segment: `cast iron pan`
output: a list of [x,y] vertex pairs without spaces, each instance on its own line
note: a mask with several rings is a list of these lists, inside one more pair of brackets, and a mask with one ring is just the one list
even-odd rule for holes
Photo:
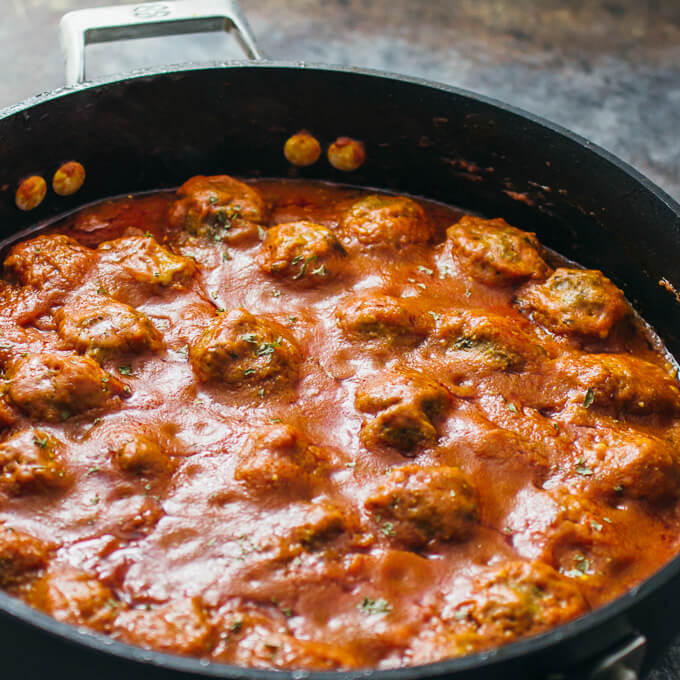
[[[587,141],[548,122],[495,101],[440,84],[362,69],[262,61],[162,68],[95,83],[82,83],[35,98],[0,112],[0,236],[7,242],[23,230],[105,197],[177,186],[194,174],[226,173],[246,177],[304,177],[383,188],[441,200],[536,231],[545,244],[587,266],[601,269],[621,287],[644,318],[654,326],[673,355],[680,356],[680,305],[660,280],[680,288],[680,206],[633,169]],[[397,670],[336,673],[279,672],[239,668],[143,650],[55,621],[0,592],[0,672],[3,678],[171,679],[198,676],[270,680],[311,678],[403,680],[447,677],[485,679],[490,678],[629,677],[623,667],[636,668],[644,651],[647,666],[680,630],[680,616],[669,604],[680,600],[680,559],[674,560],[644,583],[608,605],[552,631],[495,650],[425,666]],[[260,56],[240,9],[231,0],[194,0],[175,3],[165,2],[73,13],[63,23],[70,81],[82,80],[84,43],[125,37],[228,28],[235,30],[250,57]],[[368,159],[361,169],[347,176],[324,162],[293,172],[281,153],[286,137],[304,127],[326,143],[343,134],[365,141]],[[87,170],[87,182],[77,195],[65,199],[50,193],[38,209],[24,214],[13,204],[17,183],[26,175],[39,174],[48,179],[64,160],[79,160]]]

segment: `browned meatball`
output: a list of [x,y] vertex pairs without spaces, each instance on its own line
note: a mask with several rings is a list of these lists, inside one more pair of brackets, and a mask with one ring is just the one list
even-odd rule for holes
[[540,254],[540,245],[534,234],[517,229],[500,218],[488,220],[468,215],[447,230],[447,238],[451,244],[453,253],[467,272],[476,279],[486,284],[495,286],[515,284],[530,278],[543,279],[549,274],[549,268]]
[[20,243],[13,247],[4,263],[6,273],[22,285],[38,289],[47,294],[54,292],[66,292],[80,285],[89,270],[97,260],[96,252],[81,245],[73,239],[64,235],[50,234],[37,237]]
[[326,476],[329,468],[329,455],[321,448],[310,444],[299,430],[289,425],[275,424],[261,429],[254,433],[244,451],[234,474],[235,479],[243,482],[252,490],[262,493],[269,493],[277,488],[291,493],[305,495],[309,493],[316,482]]
[[479,310],[472,310],[463,312],[447,314],[440,319],[435,336],[435,344],[453,355],[449,368],[455,371],[461,363],[462,373],[468,373],[470,368],[506,371],[518,371],[529,361],[546,356],[546,352],[531,333],[529,326],[516,319]]
[[211,628],[199,598],[183,598],[159,607],[148,609],[136,609],[124,610],[116,617],[113,627],[113,633],[115,637],[139,646],[177,654],[202,655],[210,649]]
[[307,550],[320,550],[326,547],[328,543],[354,526],[353,518],[347,514],[347,510],[331,502],[324,499],[320,502],[316,500],[308,506],[301,522],[295,526],[287,537],[287,544],[301,543]]
[[242,607],[222,613],[216,626],[218,632],[218,642],[212,653],[213,658],[222,662],[251,667],[269,669],[273,667],[283,669],[312,668],[316,670],[335,670],[360,667],[360,662],[354,655],[337,645],[321,642],[297,639],[291,635],[282,616],[260,611],[254,607]]
[[162,347],[162,337],[147,316],[126,304],[105,298],[79,298],[58,309],[54,317],[60,337],[78,351],[100,361],[128,352],[140,353],[149,350],[156,350]]
[[436,381],[419,372],[403,369],[396,369],[380,375],[364,383],[357,392],[354,405],[360,411],[376,415],[373,419],[364,423],[361,432],[361,439],[367,447],[386,446],[395,448],[406,455],[413,453],[418,446],[434,442],[437,438],[437,432],[432,419],[444,409],[450,399],[447,391]]
[[626,588],[626,580],[619,581],[627,568],[635,564],[638,552],[642,549],[635,536],[631,536],[624,528],[629,520],[626,510],[617,509],[608,504],[596,504],[579,495],[573,494],[557,489],[552,495],[559,508],[545,534],[545,544],[539,558],[570,578],[575,579],[581,588],[598,589],[614,594],[617,589]]
[[0,445],[0,487],[6,488],[11,494],[21,494],[54,489],[64,488],[69,482],[63,455],[63,444],[49,433],[39,429],[30,428],[18,432]]
[[487,647],[508,642],[520,636],[534,634],[570,620],[586,612],[588,607],[579,589],[572,581],[541,562],[510,561],[489,570],[477,579],[473,585],[471,598],[466,599],[455,616],[459,625],[470,627],[472,633],[478,635],[480,646]]
[[176,255],[160,244],[152,236],[128,236],[99,244],[98,250],[102,263],[113,264],[119,267],[136,281],[145,285],[166,287],[174,284],[183,285],[191,277],[195,270],[195,264],[191,259]]
[[379,523],[382,533],[395,539],[410,548],[421,548],[430,541],[462,541],[470,536],[477,517],[478,498],[476,492],[463,474],[458,468],[446,466],[429,466],[405,465],[392,470],[386,482],[377,487],[364,503],[366,509],[374,515]]
[[676,414],[680,412],[680,386],[676,378],[659,366],[633,356],[622,354],[584,354],[568,355],[556,361],[555,366],[564,386],[574,385],[577,389],[573,396],[578,405],[618,415],[626,413],[639,414]]
[[550,331],[558,334],[600,338],[606,338],[616,323],[620,321],[628,312],[628,307],[622,292],[607,278],[600,271],[563,268],[558,268],[544,283],[528,285],[517,297],[517,302],[521,310]]
[[379,344],[414,344],[426,337],[434,325],[432,317],[415,308],[412,302],[383,294],[375,293],[350,296],[342,300],[335,313],[339,326],[347,336],[358,341],[374,341]]
[[18,583],[47,564],[48,556],[47,547],[39,540],[25,533],[0,524],[0,587],[7,587]]
[[113,455],[114,461],[120,469],[126,472],[141,475],[158,475],[172,471],[175,466],[173,460],[169,455],[167,443],[163,441],[163,437],[154,432],[147,433],[137,433],[121,436],[121,442],[114,448]]
[[629,498],[656,504],[671,502],[680,497],[680,457],[670,444],[659,438],[631,428],[620,428],[614,430],[590,429],[577,441],[576,448],[578,456],[574,469],[575,477],[581,480],[596,496],[613,501],[621,497]]
[[171,226],[184,229],[195,235],[207,236],[232,243],[245,238],[258,236],[257,226],[266,224],[267,214],[265,201],[258,190],[234,179],[226,175],[217,176],[195,176],[180,187],[177,193],[178,199],[171,208],[169,218]]
[[306,221],[275,225],[266,232],[258,258],[258,264],[263,271],[278,278],[297,282],[302,285],[309,286],[317,285],[336,275],[338,262],[346,253],[331,230],[322,225]]
[[33,418],[49,421],[57,421],[64,420],[74,414],[105,406],[114,395],[125,396],[130,389],[119,380],[102,369],[97,362],[88,357],[59,355],[44,353],[32,353],[18,359],[10,364],[6,371],[6,377],[9,381],[8,394],[13,403]]
[[341,236],[349,242],[356,241],[366,246],[383,246],[399,248],[412,244],[430,242],[433,237],[432,228],[422,207],[410,198],[398,196],[370,195],[354,203],[343,215],[340,226]]
[[193,369],[199,380],[224,383],[230,386],[253,385],[269,382],[291,384],[297,379],[301,355],[295,340],[286,328],[265,317],[255,316],[243,309],[236,309],[218,315],[199,338],[190,347],[190,358]]
[[115,599],[113,593],[97,579],[83,571],[65,566],[57,566],[49,569],[45,575],[33,583],[26,597],[28,603],[62,622],[78,625],[82,625],[102,631],[109,631],[119,607],[123,605]]

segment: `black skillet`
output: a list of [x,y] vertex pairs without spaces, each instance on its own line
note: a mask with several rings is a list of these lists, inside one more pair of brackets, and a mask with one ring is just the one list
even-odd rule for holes
[[[61,23],[67,58],[67,80],[73,86],[37,97],[0,112],[0,233],[7,244],[18,232],[104,197],[177,186],[193,174],[227,173],[245,177],[288,177],[292,172],[281,151],[289,134],[306,127],[325,143],[343,134],[365,141],[368,159],[363,167],[350,175],[338,172],[323,160],[294,176],[391,189],[447,202],[536,231],[544,243],[578,262],[602,270],[622,287],[641,315],[653,325],[673,355],[680,356],[680,305],[668,288],[680,286],[680,206],[636,171],[586,140],[537,117],[479,95],[419,79],[352,68],[263,61],[239,7],[229,0],[187,0],[123,6],[71,13]],[[147,679],[200,676],[269,680],[313,678],[397,680],[440,678],[636,678],[680,630],[680,613],[673,610],[680,598],[680,557],[643,583],[607,606],[554,630],[492,651],[430,665],[397,670],[336,673],[277,672],[239,668],[143,650],[55,621],[0,592],[0,678]],[[234,30],[252,62],[162,68],[94,83],[84,83],[84,44],[122,38],[210,30]],[[42,174],[47,180],[64,160],[79,160],[86,168],[87,180],[81,191],[68,199],[50,193],[34,212],[20,212],[13,202],[17,183],[26,175]]]

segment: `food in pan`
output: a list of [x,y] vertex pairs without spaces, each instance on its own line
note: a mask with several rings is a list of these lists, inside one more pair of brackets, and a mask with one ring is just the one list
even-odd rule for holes
[[579,268],[542,247],[535,236],[498,218],[486,219],[423,200],[305,181],[241,181],[223,176],[191,178],[177,191],[116,200],[90,207],[7,250],[0,292],[0,358],[4,376],[0,408],[0,587],[53,617],[152,649],[260,668],[340,669],[408,666],[471,653],[547,630],[604,604],[652,574],[677,553],[680,486],[680,387],[662,346],[635,315],[619,289],[600,272]]

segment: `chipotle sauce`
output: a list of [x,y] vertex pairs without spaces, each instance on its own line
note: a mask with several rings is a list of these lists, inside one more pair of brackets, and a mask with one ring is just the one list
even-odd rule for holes
[[485,220],[439,204],[319,183],[266,180],[246,183],[225,177],[193,177],[179,191],[115,200],[87,208],[41,235],[16,244],[5,260],[0,293],[0,359],[4,372],[0,417],[0,587],[53,616],[147,648],[260,668],[342,669],[408,666],[478,651],[548,629],[602,605],[652,574],[676,554],[680,479],[680,391],[672,368],[633,314],[621,292],[601,273],[573,267],[543,249],[534,236],[497,219]]

